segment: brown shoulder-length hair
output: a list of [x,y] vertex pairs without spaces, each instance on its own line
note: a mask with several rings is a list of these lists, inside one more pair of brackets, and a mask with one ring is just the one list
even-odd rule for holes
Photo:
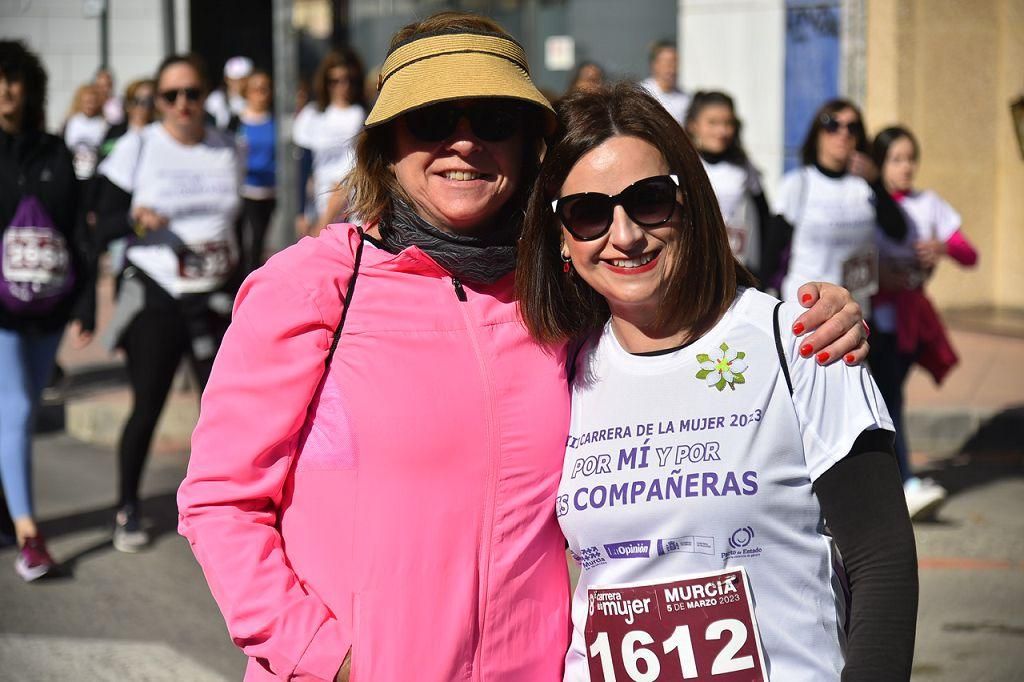
[[656,322],[659,326],[689,330],[694,338],[706,332],[729,306],[739,286],[753,286],[756,280],[732,255],[715,194],[695,150],[681,126],[644,90],[632,83],[619,83],[604,91],[574,93],[560,102],[558,109],[560,127],[547,152],[529,201],[519,251],[516,284],[523,319],[532,336],[543,342],[559,342],[595,330],[605,323],[610,315],[606,300],[575,273],[564,274],[560,254],[561,230],[550,204],[581,157],[614,136],[632,136],[645,141],[661,151],[672,173],[678,175],[681,196],[674,264],[663,287]]
[[[349,196],[348,213],[356,216],[366,225],[390,213],[396,197],[408,203],[409,197],[399,184],[392,168],[394,157],[394,122],[362,130],[356,144],[356,159],[352,171],[342,180],[339,190]],[[406,25],[395,33],[391,40],[389,52],[401,44],[420,35],[464,31],[487,32],[512,37],[500,24],[490,18],[466,12],[442,11],[422,20]],[[538,171],[540,153],[543,146],[542,127],[539,115],[535,120],[528,121],[524,127],[524,150],[519,189],[506,205],[512,209],[516,203],[522,205]]]
[[804,165],[813,165],[817,163],[818,151],[818,139],[827,118],[847,109],[851,110],[856,114],[857,120],[861,125],[861,132],[855,136],[856,142],[856,151],[863,153],[869,153],[869,147],[863,115],[859,108],[852,101],[841,98],[837,98],[824,102],[815,114],[801,147],[801,160]]
[[362,61],[354,50],[347,48],[333,49],[327,53],[318,66],[313,78],[313,98],[319,111],[324,112],[330,103],[330,90],[327,83],[329,73],[333,68],[344,67],[348,72],[349,86],[348,99],[349,103],[365,106],[364,95],[364,84],[365,72]]

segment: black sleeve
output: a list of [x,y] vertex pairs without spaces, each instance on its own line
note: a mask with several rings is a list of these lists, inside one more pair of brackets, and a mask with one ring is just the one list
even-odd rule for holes
[[903,214],[895,200],[888,194],[880,180],[870,184],[875,197],[876,219],[885,234],[892,239],[901,243],[906,237],[908,229]]
[[765,194],[761,191],[751,196],[755,208],[759,241],[759,268],[753,273],[761,284],[762,289],[769,284],[768,280],[774,271],[769,272],[765,267],[767,250],[765,245],[766,237],[770,231],[771,212]]
[[101,176],[97,181],[99,185],[97,190],[96,207],[96,250],[101,253],[111,241],[133,234],[134,226],[130,218],[131,202],[131,194],[123,190],[105,177]]
[[763,286],[768,287],[781,288],[781,282],[786,270],[785,255],[787,250],[790,246],[795,228],[781,215],[771,215],[764,224],[768,227],[762,234],[761,251],[761,271],[763,275]]
[[99,264],[99,255],[96,249],[95,230],[86,217],[90,207],[84,199],[84,193],[88,191],[88,186],[83,183],[79,187],[83,199],[75,229],[81,276],[80,281],[81,287],[71,313],[71,319],[79,322],[83,331],[94,332],[96,323],[96,292]]
[[68,317],[72,320],[78,320],[85,331],[93,331],[95,327],[95,292],[97,272],[93,249],[92,236],[86,217],[88,209],[86,183],[78,180],[74,172],[73,156],[60,139],[58,164],[62,171],[61,175],[68,178],[67,190],[63,198],[63,207],[67,222],[65,234],[70,237],[70,254],[75,274],[74,288],[69,298]]
[[918,600],[918,579],[915,540],[892,446],[892,432],[873,430],[862,433],[847,456],[819,477],[813,485],[827,524],[841,553],[849,581],[852,600],[848,617],[846,662],[842,676],[842,682],[904,682],[909,680],[913,658]]

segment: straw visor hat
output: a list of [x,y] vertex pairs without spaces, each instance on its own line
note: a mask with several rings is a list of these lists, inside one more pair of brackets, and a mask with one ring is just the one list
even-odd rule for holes
[[463,99],[492,97],[518,100],[538,106],[544,115],[544,134],[549,135],[555,131],[556,119],[553,108],[532,82],[525,52],[520,44],[508,36],[486,32],[460,31],[422,34],[400,44],[389,53],[382,67],[378,81],[378,98],[365,122],[365,127],[370,128],[386,123],[409,111],[444,101]]

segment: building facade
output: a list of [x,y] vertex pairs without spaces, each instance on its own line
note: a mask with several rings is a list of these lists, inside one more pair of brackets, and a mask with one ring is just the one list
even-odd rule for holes
[[628,3],[617,0],[280,0],[1,0],[0,36],[22,38],[41,55],[50,74],[48,126],[59,130],[76,86],[91,79],[100,63],[101,39],[97,6],[108,8],[109,63],[122,86],[133,78],[149,75],[166,51],[167,35],[174,36],[174,50],[194,49],[205,57],[215,75],[228,55],[246,54],[265,67],[272,64],[271,5],[292,5],[301,72],[308,73],[329,43],[346,42],[357,48],[371,70],[384,59],[391,34],[405,23],[443,9],[463,9],[493,16],[525,44],[537,83],[553,96],[565,90],[574,66],[584,60],[599,62],[611,78],[641,78],[646,74],[648,47],[658,39],[678,42],[680,53],[680,86],[687,90],[722,89],[735,96],[745,141],[754,163],[762,170],[770,197],[784,171],[796,163],[796,152],[814,110],[826,99],[842,95],[862,104],[870,133],[897,122],[916,131],[923,149],[919,185],[936,190],[962,213],[966,235],[979,246],[981,261],[975,270],[941,267],[930,287],[940,306],[1001,306],[1024,309],[1024,271],[1016,265],[1024,258],[1024,162],[1016,140],[1008,104],[1024,92],[1024,0],[650,0]]

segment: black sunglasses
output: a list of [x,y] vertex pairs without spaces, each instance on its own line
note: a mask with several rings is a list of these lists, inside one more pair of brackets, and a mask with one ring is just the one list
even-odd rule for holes
[[151,95],[147,97],[134,97],[129,100],[129,104],[132,106],[139,106],[148,108],[152,108],[154,104],[154,99]]
[[160,92],[160,97],[169,105],[175,104],[180,96],[183,94],[187,101],[193,103],[198,101],[202,94],[202,89],[194,87],[187,87],[189,88],[170,89]]
[[633,183],[615,196],[592,192],[573,194],[551,201],[552,210],[576,241],[590,241],[600,238],[608,232],[613,221],[614,206],[621,205],[630,219],[643,227],[657,227],[669,221],[677,208],[678,175],[673,174],[646,178]]
[[820,117],[821,128],[831,134],[838,133],[841,129],[845,129],[852,137],[858,137],[864,133],[864,128],[862,123],[858,121],[854,121],[849,123],[844,123],[834,118],[831,115],[825,114]]
[[406,124],[410,133],[419,140],[425,142],[439,142],[448,138],[455,132],[460,119],[464,117],[468,120],[473,134],[481,140],[488,142],[502,142],[511,138],[523,128],[524,109],[521,105],[491,102],[476,102],[460,107],[450,103],[443,103],[411,111],[405,115]]

